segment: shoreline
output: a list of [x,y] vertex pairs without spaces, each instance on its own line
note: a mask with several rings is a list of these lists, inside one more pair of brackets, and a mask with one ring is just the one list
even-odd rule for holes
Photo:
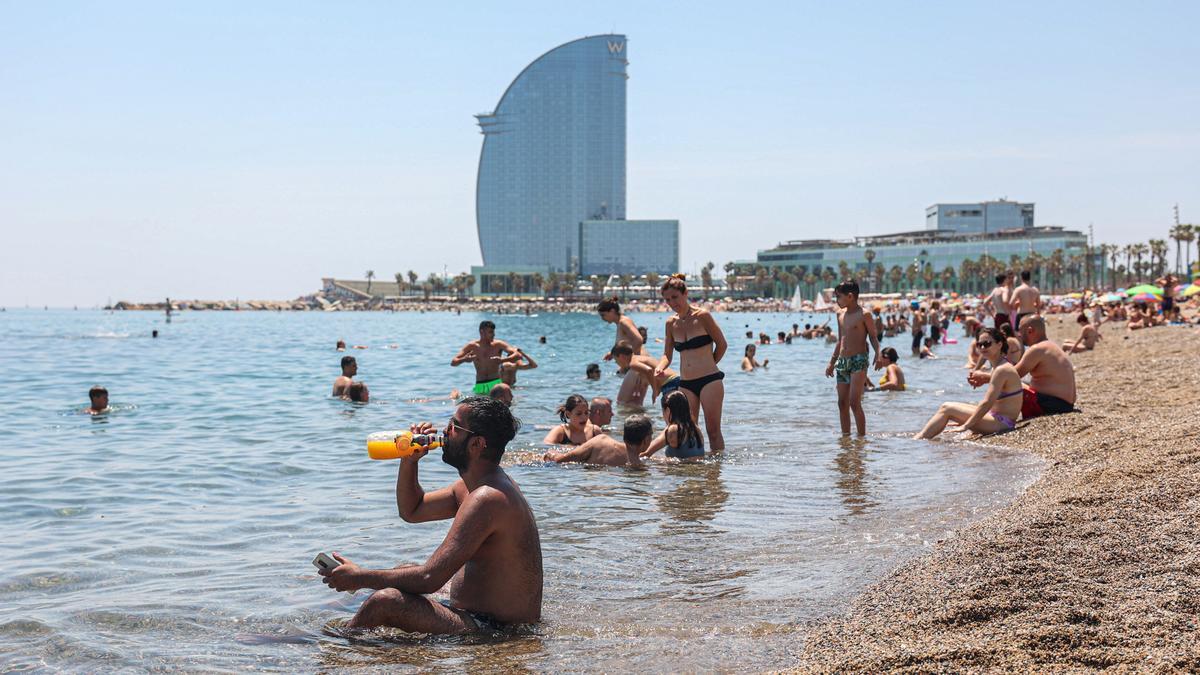
[[[1200,330],[1169,326],[1127,333],[1123,324],[1106,324],[1098,350],[1074,355],[1081,412],[1023,422],[1015,431],[978,442],[1028,451],[1047,461],[1040,477],[1008,506],[940,541],[928,552],[902,565],[854,599],[845,613],[820,622],[807,638],[795,670],[803,672],[906,670],[1055,669],[1200,669],[1200,438],[1196,437],[1193,404],[1198,391],[1193,362],[1200,350]],[[1073,323],[1049,321],[1051,339],[1075,338]]]

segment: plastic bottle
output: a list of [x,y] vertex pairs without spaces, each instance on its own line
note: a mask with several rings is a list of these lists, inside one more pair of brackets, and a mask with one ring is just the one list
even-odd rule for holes
[[367,439],[367,450],[371,459],[382,460],[399,459],[410,455],[419,450],[431,450],[442,446],[443,438],[438,434],[419,434],[415,435],[410,431],[384,431],[370,434]]

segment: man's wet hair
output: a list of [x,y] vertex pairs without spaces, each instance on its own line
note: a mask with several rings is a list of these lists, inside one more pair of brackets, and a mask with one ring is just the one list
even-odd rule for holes
[[89,399],[93,401],[102,396],[108,396],[108,391],[105,387],[98,385],[91,387],[88,393]]
[[843,295],[848,294],[852,294],[857,297],[859,295],[860,291],[858,283],[852,279],[846,279],[837,285],[834,290],[836,294]]
[[510,409],[500,401],[486,396],[471,396],[460,402],[458,406],[467,408],[463,415],[463,426],[486,441],[487,446],[481,456],[491,461],[499,463],[503,455],[507,444],[514,438],[520,427],[520,421],[514,417]]
[[341,358],[341,367],[344,369],[351,365],[356,365],[356,357],[348,355]]
[[632,446],[636,446],[641,444],[653,434],[653,424],[649,417],[643,414],[636,414],[628,417],[624,423],[623,437],[626,444]]
[[594,372],[596,373],[600,373],[600,368],[599,364],[595,363],[590,363],[586,368],[585,373],[590,374]]
[[364,398],[364,393],[368,393],[369,390],[365,382],[360,381],[351,383],[346,391],[348,400],[355,402],[362,402]]
[[611,353],[614,357],[619,356],[633,356],[633,349],[631,343],[622,339],[616,343],[612,348]]
[[1023,270],[1020,275],[1023,282],[1029,282],[1031,278],[1031,270]]
[[485,329],[495,330],[496,326],[492,321],[488,320],[484,320],[479,324],[479,328],[481,331]]

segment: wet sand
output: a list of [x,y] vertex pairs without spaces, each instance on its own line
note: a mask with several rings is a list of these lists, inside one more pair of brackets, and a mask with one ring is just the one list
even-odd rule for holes
[[[1123,324],[1107,324],[1098,351],[1075,355],[1080,413],[1031,420],[1012,432],[981,441],[1021,448],[1047,459],[1043,475],[1009,507],[937,544],[929,554],[908,563],[860,596],[845,615],[821,623],[807,640],[797,668],[802,671],[1085,670],[1114,667],[1123,670],[1200,671],[1200,434],[1196,433],[1200,385],[1195,362],[1200,353],[1200,330],[1183,327],[1162,327],[1128,333]],[[1052,337],[1075,337],[1075,325],[1050,320]]]

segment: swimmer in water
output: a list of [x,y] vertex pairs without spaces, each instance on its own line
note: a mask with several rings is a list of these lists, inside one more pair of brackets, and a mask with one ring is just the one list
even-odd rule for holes
[[589,421],[593,424],[603,429],[609,425],[613,417],[612,401],[606,397],[594,397],[589,406]]
[[586,368],[585,375],[587,380],[597,381],[601,379],[601,372],[599,364],[595,363],[590,363]]
[[653,456],[659,449],[666,447],[666,457],[684,460],[689,460],[703,457],[705,453],[703,436],[695,423],[691,412],[689,400],[683,393],[678,391],[664,396],[662,403],[662,414],[666,426],[663,432],[651,443],[642,456],[646,458]]
[[567,398],[565,403],[558,408],[558,414],[562,424],[556,425],[548,432],[543,442],[550,445],[581,445],[588,440],[602,434],[602,430],[589,421],[589,406],[586,399],[576,393]]
[[492,321],[484,320],[479,325],[479,339],[468,343],[452,358],[450,365],[454,367],[470,361],[474,364],[476,371],[476,383],[473,389],[474,395],[485,396],[492,387],[501,382],[500,373],[502,360],[506,356],[515,354],[518,350],[505,342],[495,339],[495,325]]
[[492,389],[489,393],[489,397],[493,399],[498,400],[507,407],[511,407],[513,402],[513,397],[512,388],[507,384],[503,382],[492,387]]
[[741,365],[741,369],[748,372],[760,368],[767,368],[770,359],[766,359],[761,363],[757,362],[755,357],[756,351],[756,345],[752,343],[746,345],[744,356]]
[[357,363],[355,357],[351,356],[344,356],[341,360],[341,367],[342,371],[341,375],[336,378],[333,384],[332,397],[345,397],[347,389],[352,383],[352,378],[357,374]]
[[595,465],[642,467],[641,454],[647,450],[653,436],[653,424],[646,415],[636,414],[627,418],[624,424],[623,442],[605,435],[592,438],[578,447],[565,452],[549,451],[544,455],[543,460],[559,463],[576,462]]
[[369,403],[369,391],[366,383],[361,381],[351,383],[347,389],[345,398],[351,402],[364,403]]
[[[628,342],[620,341],[613,348],[611,352],[613,359],[620,368],[628,370],[640,376],[644,382],[649,384],[652,392],[652,401],[656,400],[660,394],[665,394],[678,389],[680,379],[677,373],[669,368],[663,370],[661,374],[656,374],[658,359],[643,355],[635,355],[632,347]],[[624,404],[643,405],[645,388],[641,387],[634,391],[642,391],[642,397],[637,398],[623,399],[618,395],[618,404]]]
[[339,339],[336,343],[335,351],[342,352],[346,350],[346,343],[342,340]]
[[90,415],[96,415],[106,413],[110,411],[109,402],[109,394],[106,388],[97,384],[91,388],[88,393],[90,402],[90,406],[83,411]]

